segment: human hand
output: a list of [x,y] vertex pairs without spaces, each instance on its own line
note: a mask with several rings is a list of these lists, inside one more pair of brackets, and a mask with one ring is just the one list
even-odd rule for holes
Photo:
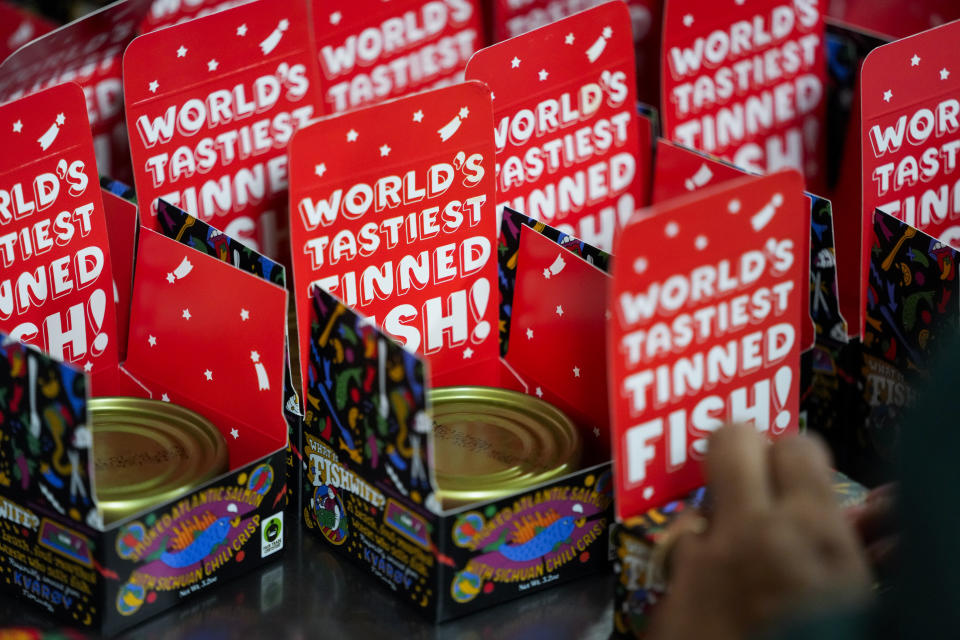
[[820,441],[804,436],[788,437],[768,446],[764,438],[748,425],[725,426],[711,436],[706,463],[709,489],[713,507],[708,528],[702,533],[679,536],[670,556],[671,576],[667,595],[653,617],[650,637],[660,640],[738,640],[765,629],[784,617],[813,608],[857,603],[870,596],[870,578],[866,560],[853,528],[836,504],[831,485],[829,455]]
[[897,488],[895,484],[889,483],[876,488],[869,493],[863,503],[847,509],[845,515],[858,534],[869,564],[881,578],[889,574],[896,558],[900,540],[896,508]]

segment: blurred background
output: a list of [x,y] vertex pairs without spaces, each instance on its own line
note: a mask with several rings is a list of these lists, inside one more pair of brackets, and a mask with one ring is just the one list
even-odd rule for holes
[[64,23],[75,19],[95,9],[110,3],[112,0],[15,0],[11,3],[43,16],[57,23]]

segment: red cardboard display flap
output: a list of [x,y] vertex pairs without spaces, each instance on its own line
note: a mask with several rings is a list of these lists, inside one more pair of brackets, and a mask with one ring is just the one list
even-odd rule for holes
[[291,236],[302,367],[305,380],[308,341],[310,288],[319,285],[368,317],[410,350],[427,355],[433,379],[462,384],[495,384],[498,371],[496,229],[494,202],[494,151],[491,137],[492,113],[489,89],[473,81],[416,95],[325,119],[297,133],[291,144]]
[[113,303],[112,270],[104,210],[82,89],[76,84],[64,84],[36,93],[0,107],[0,231],[0,331],[40,348],[55,358],[80,366],[88,372],[118,365],[116,309]]
[[486,82],[494,94],[494,135],[497,151],[497,206],[508,206],[608,252],[612,247],[615,233],[647,199],[650,158],[649,139],[641,142],[636,107],[636,84],[630,18],[624,2],[610,2],[477,52],[468,65],[465,77]]
[[[743,170],[706,155],[667,141],[659,141],[656,163],[654,189],[655,195],[654,202],[659,202],[663,199],[689,193],[746,176]],[[813,347],[815,340],[815,326],[811,313],[811,321],[802,323],[802,334],[800,340],[800,350],[807,350]],[[810,280],[802,279],[800,291],[802,301],[809,299]],[[803,272],[808,273],[810,269],[809,254],[803,253]]]
[[[626,0],[630,15],[637,62],[638,91],[640,100],[653,104],[657,103],[659,90],[658,73],[662,19],[662,0]],[[554,0],[494,0],[493,5],[492,27],[493,41],[497,42],[514,37],[567,17],[576,12],[602,3],[602,0],[586,0],[575,2],[558,2]]]
[[560,408],[581,426],[584,445],[583,466],[609,460],[609,417],[605,347],[605,311],[607,307],[608,274],[552,240],[528,227],[520,235],[516,285],[511,322],[512,337],[506,359],[522,378],[534,385],[528,391]]
[[22,46],[34,39],[56,28],[55,24],[40,16],[6,2],[0,2],[0,62]]
[[254,0],[153,0],[147,13],[139,27],[140,33],[146,33],[178,24],[225,10],[253,1]]
[[672,198],[685,195],[735,179],[742,178],[745,174],[743,170],[714,158],[666,140],[660,139],[658,143],[654,173],[653,202],[659,203]]
[[960,248],[960,189],[957,183],[958,150],[960,145],[960,101],[955,97],[960,87],[960,67],[955,52],[960,33],[960,22],[955,22],[874,49],[863,62],[861,79],[862,131],[862,171],[863,195],[861,257],[861,308],[865,304],[870,261],[870,242],[874,210],[879,209],[956,248]]
[[320,72],[323,79],[323,104],[325,113],[336,113],[419,91],[461,81],[469,57],[484,44],[479,0],[393,0],[389,2],[344,0],[311,0],[314,35],[316,39]]
[[65,82],[77,82],[84,90],[89,121],[93,132],[95,149],[100,173],[124,181],[132,180],[124,116],[121,75],[121,55],[135,35],[137,24],[147,8],[150,0],[123,0],[102,8],[37,39],[15,52],[0,65],[0,103]]
[[102,190],[111,259],[113,282],[113,296],[117,312],[118,349],[120,362],[126,359],[126,346],[134,268],[134,253],[139,225],[136,205],[125,199],[106,190]]
[[283,419],[283,394],[286,315],[286,290],[150,230],[140,229],[126,368],[143,383],[151,398],[184,404],[215,420],[227,437],[233,464],[238,458],[249,459],[265,454],[264,450],[245,451],[247,444],[262,446],[262,435],[270,439],[274,450],[285,445],[287,429]]
[[794,0],[789,4],[778,0],[758,0],[747,3],[742,0],[668,0],[665,10],[662,67],[662,109],[664,137],[724,158],[752,172],[766,173],[792,167],[804,173],[812,191],[820,191],[825,179],[824,132],[826,74],[823,14],[817,0]]
[[611,298],[613,308],[608,348],[618,518],[624,519],[688,492],[703,482],[700,466],[709,433],[727,421],[753,422],[757,429],[774,438],[798,430],[800,323],[807,306],[798,294],[802,281],[809,276],[802,271],[809,233],[808,204],[802,193],[803,178],[790,170],[760,178],[748,177],[654,207],[637,216],[625,229],[616,253]]
[[135,183],[143,224],[157,230],[156,199],[162,198],[276,260],[286,255],[287,159],[284,150],[294,131],[317,115],[317,79],[309,33],[307,9],[303,0],[258,1],[141,36],[132,42],[124,57],[124,89]]

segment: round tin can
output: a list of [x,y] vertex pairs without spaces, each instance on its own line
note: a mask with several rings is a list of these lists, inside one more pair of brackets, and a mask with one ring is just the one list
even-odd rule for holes
[[192,490],[229,469],[227,445],[219,430],[209,420],[183,407],[166,402],[127,397],[101,397],[91,399],[87,409],[94,441],[94,483],[99,506],[106,524],[170,501]]
[[434,461],[437,497],[445,509],[503,497],[569,473],[578,467],[581,451],[580,437],[574,423],[557,408],[537,398],[513,391],[489,387],[463,387],[434,388],[428,395],[432,405],[434,428]]

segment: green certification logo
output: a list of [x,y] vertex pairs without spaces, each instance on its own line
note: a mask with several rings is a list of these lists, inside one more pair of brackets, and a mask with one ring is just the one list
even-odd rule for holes
[[261,525],[261,557],[266,557],[283,549],[283,513],[282,511],[265,519]]

